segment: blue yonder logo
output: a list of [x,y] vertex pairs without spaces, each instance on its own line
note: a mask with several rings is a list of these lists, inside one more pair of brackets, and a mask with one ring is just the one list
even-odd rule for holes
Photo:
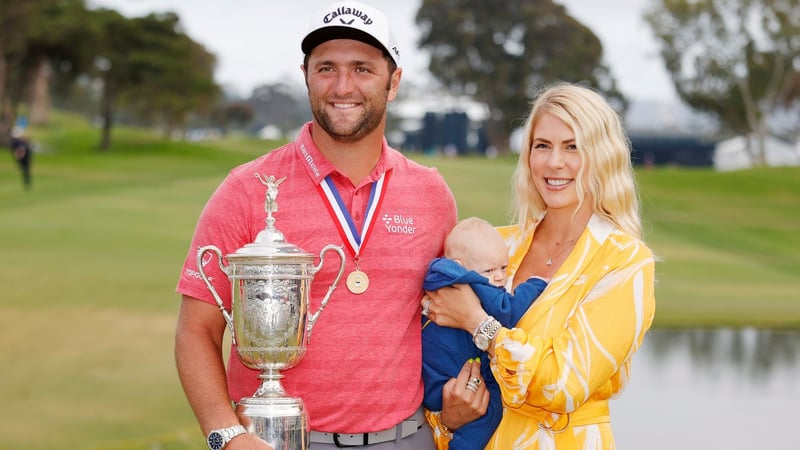
[[387,232],[393,234],[406,234],[411,235],[415,234],[416,228],[413,217],[405,216],[401,214],[391,214],[387,213],[382,216],[382,221]]

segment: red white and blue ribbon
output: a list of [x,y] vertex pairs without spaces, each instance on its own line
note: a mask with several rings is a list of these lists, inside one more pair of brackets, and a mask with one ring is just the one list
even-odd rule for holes
[[389,176],[389,172],[385,172],[371,185],[366,215],[364,221],[364,225],[360,233],[330,176],[325,177],[319,185],[318,190],[325,201],[327,209],[338,226],[337,228],[342,239],[355,259],[357,266],[361,248],[365,247],[369,236],[377,217],[377,212],[380,208],[384,195]]

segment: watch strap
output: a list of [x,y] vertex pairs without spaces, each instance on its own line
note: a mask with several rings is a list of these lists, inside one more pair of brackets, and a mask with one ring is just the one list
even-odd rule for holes
[[481,333],[485,335],[490,342],[494,337],[497,332],[502,326],[500,322],[494,319],[488,323],[485,328],[481,330]]
[[488,345],[491,341],[496,333],[503,325],[490,314],[478,325],[473,333],[473,341],[479,349],[485,351],[488,349]]
[[474,337],[480,333],[487,325],[491,320],[494,320],[494,316],[489,315],[481,321],[475,329],[472,334],[473,336]]
[[[223,448],[234,438],[242,434],[248,433],[244,426],[240,425],[235,425],[229,427],[213,430],[209,434],[209,439],[212,434],[219,433],[222,437],[223,443],[221,448]],[[210,442],[208,447],[211,447]]]

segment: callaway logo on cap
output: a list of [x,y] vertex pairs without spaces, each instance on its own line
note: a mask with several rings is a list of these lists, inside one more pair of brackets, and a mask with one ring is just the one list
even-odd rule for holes
[[381,11],[368,5],[354,1],[344,1],[329,6],[320,10],[313,15],[308,32],[301,44],[302,52],[307,55],[318,45],[331,39],[352,39],[361,41],[380,49],[387,53],[399,67],[399,51],[386,17]]

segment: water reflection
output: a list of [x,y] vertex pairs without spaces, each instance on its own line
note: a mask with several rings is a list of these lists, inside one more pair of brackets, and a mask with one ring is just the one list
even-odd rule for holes
[[634,359],[631,382],[619,400],[611,402],[612,416],[619,449],[750,449],[754,448],[785,449],[800,449],[800,442],[793,430],[797,427],[797,405],[800,400],[800,332],[750,329],[714,329],[652,330]]
[[775,371],[785,366],[793,367],[797,365],[800,358],[800,333],[793,331],[777,331],[748,328],[746,329],[700,329],[678,330],[653,330],[647,337],[647,363],[661,366],[672,363],[688,350],[689,361],[697,375],[716,377],[720,370],[730,371],[738,374],[754,382],[767,378]]

